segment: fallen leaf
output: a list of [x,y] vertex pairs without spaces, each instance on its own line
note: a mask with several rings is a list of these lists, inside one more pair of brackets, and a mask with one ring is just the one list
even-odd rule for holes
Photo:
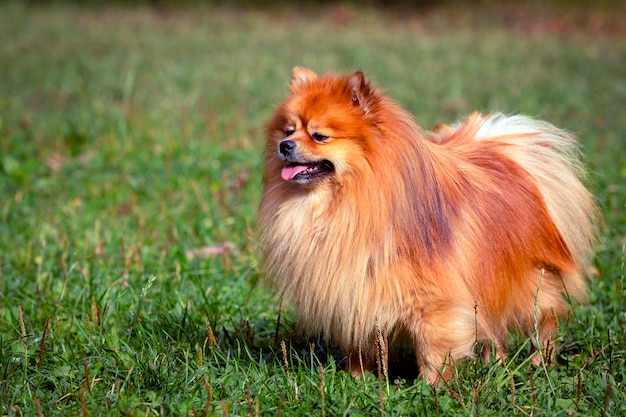
[[219,256],[223,256],[236,250],[236,246],[231,242],[226,242],[223,244],[203,247],[201,248],[190,249],[185,251],[185,255],[188,260],[197,259],[205,259],[211,257]]

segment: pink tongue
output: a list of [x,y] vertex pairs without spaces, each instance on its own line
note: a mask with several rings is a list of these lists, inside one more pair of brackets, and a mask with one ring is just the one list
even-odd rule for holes
[[282,168],[282,172],[281,173],[282,179],[288,181],[288,180],[292,180],[296,175],[302,172],[307,170],[310,166],[302,165],[298,165],[294,166],[286,166]]

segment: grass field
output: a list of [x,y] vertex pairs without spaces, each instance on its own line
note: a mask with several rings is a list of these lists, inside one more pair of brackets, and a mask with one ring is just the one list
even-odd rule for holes
[[[84,7],[1,2],[0,13],[0,414],[9,416],[306,415],[383,415],[622,416],[626,407],[626,292],[624,275],[626,228],[626,38],[620,18],[625,3],[605,2],[587,11],[584,6],[565,7],[459,9],[433,8],[411,11],[399,7],[381,12],[353,5],[274,9],[210,7]],[[408,375],[356,380],[342,372],[342,359],[331,346],[293,338],[294,315],[263,282],[254,232],[259,197],[264,125],[275,105],[286,93],[291,66],[304,65],[319,71],[360,69],[413,113],[424,127],[451,121],[474,110],[518,112],[535,115],[576,133],[585,148],[594,192],[605,216],[589,304],[575,307],[571,318],[561,325],[558,367],[534,368],[527,362],[528,340],[512,337],[511,356],[504,366],[470,363],[458,370],[450,382],[434,389]]]

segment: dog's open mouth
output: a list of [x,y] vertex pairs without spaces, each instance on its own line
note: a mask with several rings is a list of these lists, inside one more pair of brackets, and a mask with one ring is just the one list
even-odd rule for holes
[[306,163],[291,163],[283,167],[281,173],[281,177],[286,181],[291,181],[303,184],[309,183],[316,179],[320,179],[334,171],[334,166],[329,160],[323,160],[322,161]]

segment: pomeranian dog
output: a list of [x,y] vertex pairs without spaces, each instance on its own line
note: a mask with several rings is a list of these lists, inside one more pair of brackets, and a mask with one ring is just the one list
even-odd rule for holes
[[596,202],[579,178],[584,176],[577,143],[569,134],[547,123],[522,116],[474,114],[454,126],[438,125],[434,131],[423,130],[409,113],[379,91],[359,72],[343,76],[328,73],[320,76],[306,68],[296,67],[291,74],[290,93],[269,121],[263,178],[264,186],[258,222],[266,272],[297,311],[302,329],[310,336],[319,335],[337,344],[348,358],[346,369],[357,375],[374,367],[384,341],[393,347],[398,340],[411,341],[421,374],[430,384],[450,377],[452,363],[480,352],[484,360],[507,355],[506,339],[510,330],[522,331],[533,339],[532,364],[552,358],[559,318],[567,314],[571,301],[583,301],[587,291],[585,272],[589,271],[597,220]]

